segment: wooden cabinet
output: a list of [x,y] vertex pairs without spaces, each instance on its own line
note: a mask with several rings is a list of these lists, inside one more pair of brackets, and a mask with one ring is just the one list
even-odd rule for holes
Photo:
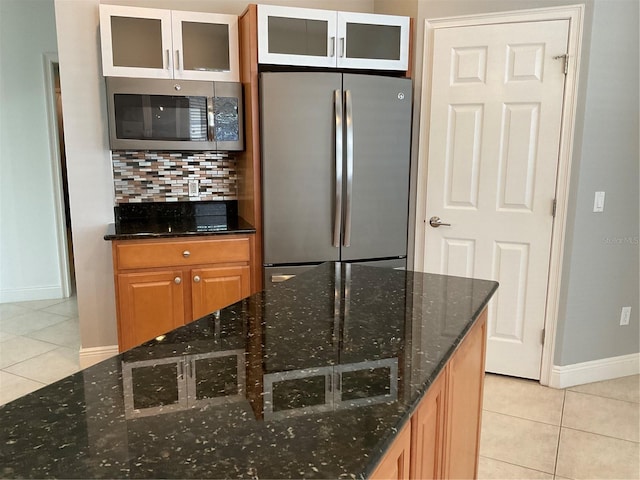
[[445,439],[443,478],[460,479],[477,478],[477,471],[480,437],[485,357],[486,331],[486,321],[487,313],[485,308],[482,317],[467,336],[450,361],[447,367],[447,421]]
[[412,417],[412,439],[411,478],[428,479],[442,479],[443,451],[444,443],[446,391],[446,381],[447,377],[446,372],[441,373],[431,386]]
[[172,239],[124,240],[113,241],[114,272],[116,285],[119,347],[123,351],[251,295],[251,272],[254,235],[231,235],[218,238],[206,237],[189,240]]
[[239,81],[238,16],[207,13],[179,11],[100,4],[100,23],[102,50],[103,75],[151,78],[171,78],[189,80]]
[[199,318],[213,311],[218,310],[250,295],[250,266],[213,267],[193,269],[191,273],[192,281],[192,310],[194,319]]
[[[466,336],[441,373],[429,388],[410,419],[396,438],[371,476],[372,479],[395,479],[404,478],[427,479],[477,479],[484,375],[487,314],[486,308],[472,329]],[[409,470],[405,470],[405,461],[409,462]]]
[[382,460],[378,465],[370,478],[373,480],[403,480],[411,478],[410,475],[411,436],[411,422],[408,422],[399,433]]
[[258,5],[258,63],[343,68],[351,68],[406,71],[408,67],[409,57],[409,17],[345,12],[264,5]]

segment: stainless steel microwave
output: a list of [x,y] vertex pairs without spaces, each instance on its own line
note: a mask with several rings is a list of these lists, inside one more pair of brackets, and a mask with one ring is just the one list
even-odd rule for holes
[[243,124],[242,88],[240,83],[228,82],[187,81],[110,77],[106,79],[109,125],[110,146],[112,150],[188,150],[204,151],[208,150],[235,151],[244,149]]

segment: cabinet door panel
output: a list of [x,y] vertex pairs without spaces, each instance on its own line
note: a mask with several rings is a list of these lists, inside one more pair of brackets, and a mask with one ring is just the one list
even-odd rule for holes
[[140,8],[102,4],[100,8],[100,20],[103,76],[118,76],[160,78],[171,78],[173,66],[170,55],[171,43],[171,16],[169,10]]
[[409,31],[410,21],[408,17],[386,15],[345,12],[338,12],[337,26],[338,32],[338,41],[337,64],[338,68],[360,68],[402,71],[408,69],[409,57]]
[[258,5],[258,62],[264,64],[274,64],[297,65],[325,67],[336,67],[335,51],[336,43],[336,12],[332,11],[276,6]]
[[221,267],[196,269],[192,270],[192,301],[193,319],[196,319],[234,303],[250,295],[250,266],[236,266],[234,267]]
[[437,479],[442,478],[442,458],[445,422],[445,396],[446,374],[441,374],[431,386],[418,407],[412,421],[413,449],[411,453],[411,478],[430,479]]
[[478,321],[449,362],[448,368],[447,421],[444,478],[477,478],[477,465],[478,461],[481,420],[484,371],[487,311],[485,310]]
[[397,480],[409,478],[410,462],[411,426],[411,422],[407,422],[392,444],[371,476],[370,480]]
[[117,274],[118,290],[119,324],[120,350],[124,351],[184,324],[184,310],[182,272],[178,270],[148,273]]
[[196,12],[172,11],[172,29],[174,64],[174,77],[181,79],[228,81],[239,82],[239,64],[237,15],[212,14]]

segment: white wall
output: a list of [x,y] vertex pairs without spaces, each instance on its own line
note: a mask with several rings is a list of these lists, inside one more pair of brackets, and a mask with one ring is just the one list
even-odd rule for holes
[[57,52],[53,0],[0,0],[0,303],[62,297],[62,291],[55,218],[53,180],[54,171],[50,149],[45,91],[44,53]]

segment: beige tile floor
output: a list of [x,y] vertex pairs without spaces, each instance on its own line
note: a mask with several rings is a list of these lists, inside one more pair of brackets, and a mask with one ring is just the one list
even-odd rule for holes
[[76,297],[62,299],[0,304],[0,405],[8,402],[58,380],[79,370],[79,356],[80,340]]
[[485,380],[484,408],[480,452],[479,479],[640,479],[640,376],[636,375],[559,390],[543,387],[538,382],[487,374]]
[[[638,375],[559,390],[543,387],[538,382],[486,374],[479,479],[640,479],[640,379]],[[0,304],[0,404],[6,403],[79,370],[78,353],[80,346],[76,299]]]

